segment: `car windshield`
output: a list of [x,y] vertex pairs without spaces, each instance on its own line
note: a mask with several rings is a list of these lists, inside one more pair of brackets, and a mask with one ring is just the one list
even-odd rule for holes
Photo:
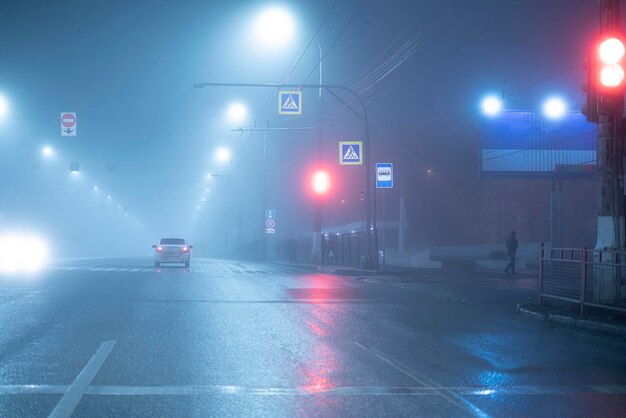
[[162,238],[160,242],[161,245],[184,245],[186,244],[184,239],[176,238]]

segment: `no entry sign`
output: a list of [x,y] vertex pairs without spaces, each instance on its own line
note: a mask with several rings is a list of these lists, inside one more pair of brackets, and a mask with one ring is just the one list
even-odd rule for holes
[[76,136],[76,123],[77,121],[75,112],[62,112],[60,117],[61,127],[61,136]]

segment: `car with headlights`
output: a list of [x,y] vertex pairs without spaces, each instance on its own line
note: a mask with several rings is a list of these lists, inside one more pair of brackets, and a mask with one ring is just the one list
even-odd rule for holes
[[155,267],[159,267],[163,263],[183,263],[188,268],[190,264],[191,250],[193,246],[188,244],[186,240],[182,238],[161,238],[160,243],[152,246],[155,250]]

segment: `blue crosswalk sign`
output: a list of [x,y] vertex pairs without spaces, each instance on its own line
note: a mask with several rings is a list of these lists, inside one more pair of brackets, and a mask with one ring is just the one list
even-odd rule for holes
[[393,163],[376,163],[376,188],[393,188]]
[[340,141],[339,144],[339,161],[340,165],[363,165],[363,145],[362,141]]
[[278,113],[282,115],[302,115],[302,91],[279,91],[278,99]]

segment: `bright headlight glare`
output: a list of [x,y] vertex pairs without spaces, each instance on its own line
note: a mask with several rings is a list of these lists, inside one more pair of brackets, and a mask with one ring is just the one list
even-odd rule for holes
[[0,235],[0,271],[5,272],[33,272],[39,270],[45,266],[48,260],[49,254],[48,244],[42,238],[33,235],[14,233],[9,233]]

